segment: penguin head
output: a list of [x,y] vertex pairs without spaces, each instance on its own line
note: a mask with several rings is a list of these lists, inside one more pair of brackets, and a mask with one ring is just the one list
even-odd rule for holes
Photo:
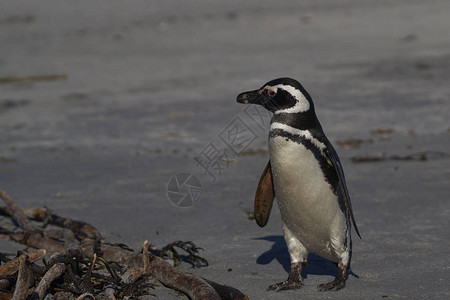
[[238,103],[249,104],[257,104],[276,114],[283,113],[301,113],[313,110],[313,103],[311,97],[299,82],[291,78],[279,78],[270,81],[265,84],[259,89],[242,93],[238,95],[237,100]]

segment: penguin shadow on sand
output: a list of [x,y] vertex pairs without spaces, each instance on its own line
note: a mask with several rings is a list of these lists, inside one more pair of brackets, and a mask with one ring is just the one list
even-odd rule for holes
[[[257,264],[265,265],[270,263],[274,260],[277,260],[279,264],[281,264],[285,271],[289,274],[291,264],[288,249],[284,237],[281,235],[275,235],[258,238],[255,238],[255,240],[261,240],[268,241],[273,243],[271,248],[260,255],[256,260]],[[337,271],[334,263],[312,253],[308,254],[308,264],[302,268],[301,276],[306,279],[308,275],[326,275],[335,276]]]

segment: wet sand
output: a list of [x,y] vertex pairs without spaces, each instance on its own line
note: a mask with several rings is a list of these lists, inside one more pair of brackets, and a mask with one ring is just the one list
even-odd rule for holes
[[[86,221],[97,227],[110,242],[123,242],[138,250],[145,238],[158,247],[176,240],[191,240],[205,249],[202,253],[211,266],[195,270],[183,263],[182,269],[240,289],[252,299],[288,299],[302,297],[313,299],[448,298],[450,273],[450,204],[448,200],[450,181],[450,123],[450,30],[450,1],[301,1],[245,1],[179,3],[175,1],[110,1],[106,2],[70,1],[6,1],[0,11],[0,187],[7,192],[22,206],[47,206],[62,215]],[[259,177],[267,161],[268,116],[234,102],[238,93],[259,87],[269,80],[284,76],[293,77],[300,81],[313,97],[317,113],[327,135],[336,147],[344,167],[356,218],[363,240],[353,234],[352,273],[344,290],[334,293],[319,293],[315,286],[334,278],[334,264],[312,255],[305,271],[305,285],[301,290],[276,293],[264,290],[268,285],[286,279],[290,259],[282,235],[279,210],[274,206],[268,225],[261,229],[248,217]],[[168,181],[178,173],[192,174],[198,181],[191,190],[195,203],[172,204],[167,196]],[[162,287],[153,292],[163,299],[182,299],[176,293]],[[240,144],[229,136],[239,128],[246,131]],[[382,158],[376,162],[355,162],[353,158],[366,156]],[[1,241],[2,252],[22,247]],[[189,193],[185,185],[179,193]]]

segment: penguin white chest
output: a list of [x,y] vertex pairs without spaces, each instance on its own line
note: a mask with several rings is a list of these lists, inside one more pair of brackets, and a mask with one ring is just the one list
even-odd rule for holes
[[314,157],[314,153],[303,145],[281,136],[270,137],[269,145],[275,192],[277,200],[281,213],[284,225],[288,227],[309,250],[316,252],[330,251],[330,240],[336,238],[345,226],[345,218],[339,207],[337,196],[333,193],[331,185],[326,181],[318,160]]

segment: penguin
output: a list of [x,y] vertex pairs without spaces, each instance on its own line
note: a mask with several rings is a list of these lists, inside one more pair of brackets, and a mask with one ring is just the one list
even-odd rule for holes
[[352,254],[351,224],[361,239],[353,213],[349,193],[346,186],[343,167],[335,150],[326,136],[316,115],[312,98],[299,82],[291,78],[279,78],[268,82],[259,89],[242,93],[237,96],[237,103],[260,105],[273,113],[268,140],[270,158],[262,174],[255,194],[254,213],[257,224],[263,228],[268,222],[274,198],[276,198],[281,213],[284,236],[290,256],[291,268],[287,280],[270,285],[267,289],[276,291],[300,288],[304,283],[301,275],[302,267],[307,264],[307,255],[312,252],[337,264],[337,275],[333,281],[319,285],[318,291],[336,291],[345,287]]

